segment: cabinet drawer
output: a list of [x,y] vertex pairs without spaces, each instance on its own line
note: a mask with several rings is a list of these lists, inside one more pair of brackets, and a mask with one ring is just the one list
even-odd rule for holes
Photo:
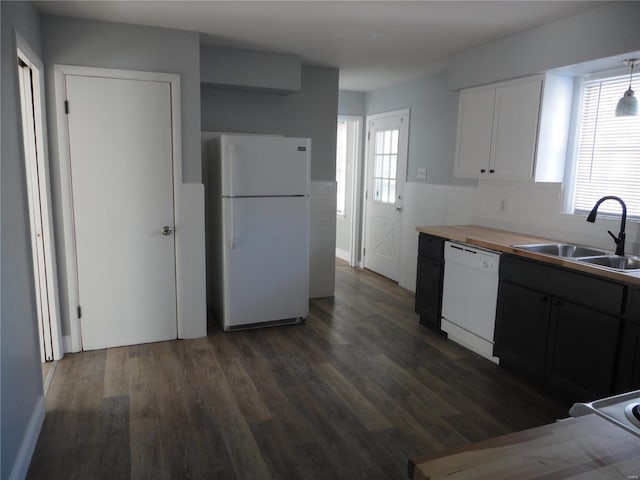
[[436,260],[440,260],[443,258],[444,248],[444,244],[445,240],[443,238],[430,235],[424,233],[420,233],[419,238],[419,242],[418,251],[420,255]]
[[625,286],[614,282],[582,274],[561,268],[544,265],[538,262],[519,259],[506,255],[502,256],[500,274],[502,279],[552,295],[556,297],[574,302],[581,305],[591,307],[597,310],[620,315],[622,311]]

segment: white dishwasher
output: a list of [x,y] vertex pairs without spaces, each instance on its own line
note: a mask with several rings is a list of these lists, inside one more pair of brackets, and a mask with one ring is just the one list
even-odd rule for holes
[[497,363],[499,359],[493,356],[494,333],[498,287],[500,254],[461,243],[445,242],[445,267],[443,292],[441,329],[447,333],[449,339]]

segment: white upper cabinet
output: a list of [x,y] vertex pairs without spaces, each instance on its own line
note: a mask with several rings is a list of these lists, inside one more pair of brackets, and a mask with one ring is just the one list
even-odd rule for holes
[[486,178],[556,182],[562,181],[566,148],[573,81],[569,76],[539,76],[460,91],[457,138],[454,174],[459,177]]
[[472,89],[461,92],[459,102],[455,171],[456,175],[465,176],[476,176],[488,172],[491,155],[491,150],[493,119],[493,113],[495,97],[495,89]]

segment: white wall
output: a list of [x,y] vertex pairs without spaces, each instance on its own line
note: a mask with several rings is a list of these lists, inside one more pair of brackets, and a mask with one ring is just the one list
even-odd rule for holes
[[451,225],[466,225],[472,223],[474,205],[477,188],[468,186],[437,185],[412,183],[405,183],[405,202],[403,211],[401,235],[399,285],[415,293],[418,245],[418,232],[414,229],[418,226]]
[[[599,216],[594,224],[586,222],[586,215],[575,215],[563,213],[563,190],[561,184],[532,184],[513,182],[481,181],[477,189],[472,223],[489,227],[516,231],[543,237],[611,250],[615,250],[615,244],[606,231],[611,230],[616,236],[620,228],[620,221]],[[640,254],[640,223],[627,221],[627,231],[626,252]],[[504,199],[508,207],[505,212],[499,209]]]

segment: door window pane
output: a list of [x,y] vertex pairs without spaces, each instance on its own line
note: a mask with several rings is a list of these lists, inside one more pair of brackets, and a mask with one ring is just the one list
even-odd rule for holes
[[398,149],[399,129],[392,129],[394,130],[377,131],[375,139],[374,152],[373,193],[373,199],[378,202],[390,204],[395,204],[396,194],[397,161]]

